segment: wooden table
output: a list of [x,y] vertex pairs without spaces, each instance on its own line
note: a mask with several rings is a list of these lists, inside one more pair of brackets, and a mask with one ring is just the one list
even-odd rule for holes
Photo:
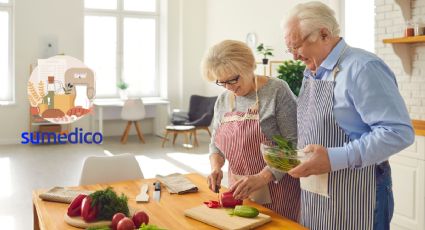
[[[171,230],[178,229],[194,229],[198,230],[209,229],[217,229],[215,228],[190,218],[184,216],[184,210],[198,206],[204,201],[213,199],[216,200],[217,196],[208,189],[205,177],[198,174],[189,174],[185,176],[198,186],[200,192],[182,195],[169,194],[165,188],[162,190],[160,202],[154,201],[152,193],[153,189],[152,183],[157,179],[149,179],[126,181],[122,182],[98,185],[91,185],[76,187],[72,187],[72,189],[95,190],[104,189],[111,185],[118,194],[125,193],[128,197],[128,202],[130,209],[137,210],[144,210],[149,216],[149,223]],[[78,229],[69,225],[64,222],[64,215],[67,210],[68,204],[44,201],[39,198],[39,194],[45,192],[47,189],[33,190],[34,222],[34,229],[40,229],[44,230],[59,229],[63,230],[70,229]],[[257,229],[292,229],[296,230],[305,228],[298,224],[277,214],[270,210],[247,200],[243,203],[255,207],[263,213],[272,217],[273,221]],[[149,183],[149,194],[150,198],[148,203],[135,203],[135,197],[139,192],[142,183]]]

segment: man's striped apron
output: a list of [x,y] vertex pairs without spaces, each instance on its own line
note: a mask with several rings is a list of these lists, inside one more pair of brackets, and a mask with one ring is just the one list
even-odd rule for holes
[[[301,196],[301,223],[305,226],[313,230],[367,230],[373,228],[376,190],[375,175],[375,165],[371,165],[363,168],[355,169],[346,169],[335,171],[328,173],[328,189],[329,197],[321,195],[302,189]],[[302,92],[298,99],[297,115],[298,127],[298,148],[303,148],[309,144],[319,144],[325,147],[340,147],[349,142],[349,137],[338,125],[333,114],[333,95],[335,83],[335,79],[338,71],[339,59],[333,71],[334,81],[316,80],[306,80],[304,84]]]

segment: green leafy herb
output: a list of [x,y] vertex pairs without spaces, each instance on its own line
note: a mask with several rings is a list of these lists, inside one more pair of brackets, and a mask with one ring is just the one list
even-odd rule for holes
[[277,135],[271,137],[276,144],[278,148],[268,148],[266,153],[264,154],[264,158],[268,165],[279,170],[286,172],[298,165],[301,162],[297,158],[297,150],[293,147],[292,143],[287,140],[281,136]]
[[286,156],[295,156],[297,155],[296,150],[293,146],[292,143],[281,136],[279,135],[274,135],[272,138],[276,143],[278,145],[279,149],[281,149]]
[[97,216],[97,220],[111,220],[114,214],[120,212],[129,217],[129,210],[127,202],[128,198],[122,193],[119,197],[112,189],[112,187],[108,187],[108,188],[104,190],[100,190],[95,192],[90,195],[93,200],[91,204],[93,208],[94,207],[99,204],[99,211]]

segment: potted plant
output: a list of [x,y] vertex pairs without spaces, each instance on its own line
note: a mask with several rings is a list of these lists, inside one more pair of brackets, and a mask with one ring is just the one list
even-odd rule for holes
[[273,52],[272,54],[273,49],[271,48],[269,48],[265,47],[263,43],[261,43],[261,44],[257,46],[257,52],[262,55],[263,55],[263,59],[262,60],[264,65],[267,65],[268,63],[268,58],[266,57],[270,56],[273,56]]
[[121,90],[119,90],[120,97],[122,100],[126,100],[127,98],[127,93],[126,91],[129,86],[128,83],[127,83],[122,80],[121,80],[117,83],[117,87]]
[[277,71],[279,75],[276,77],[287,82],[290,88],[295,95],[298,96],[301,88],[302,81],[304,76],[303,74],[305,67],[305,65],[300,61],[286,60],[288,61],[283,61],[283,63],[282,64],[278,66]]

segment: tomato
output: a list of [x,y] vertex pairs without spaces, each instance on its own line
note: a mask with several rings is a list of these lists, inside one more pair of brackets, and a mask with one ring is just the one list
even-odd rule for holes
[[117,229],[118,230],[134,230],[135,228],[135,226],[133,222],[130,218],[126,217],[122,219],[118,222]]
[[137,229],[138,228],[142,225],[142,223],[148,224],[149,220],[149,216],[143,211],[139,211],[137,212],[133,215],[132,219]]
[[98,206],[92,207],[91,206],[92,198],[89,196],[88,196],[84,198],[81,205],[81,215],[84,220],[84,221],[89,222],[93,221],[96,219],[98,210]]
[[120,220],[126,217],[125,214],[121,213],[118,213],[114,214],[114,215],[112,219],[112,223],[111,226],[113,230],[117,230],[117,226]]
[[233,198],[233,192],[229,191],[230,192],[226,192],[222,194],[221,194],[220,198],[220,202],[223,207],[228,208],[233,208],[237,205],[242,205],[243,201],[241,200],[237,200]]
[[70,205],[69,205],[67,213],[69,217],[80,216],[81,214],[81,208],[82,200],[88,195],[80,194],[78,196],[74,198]]

